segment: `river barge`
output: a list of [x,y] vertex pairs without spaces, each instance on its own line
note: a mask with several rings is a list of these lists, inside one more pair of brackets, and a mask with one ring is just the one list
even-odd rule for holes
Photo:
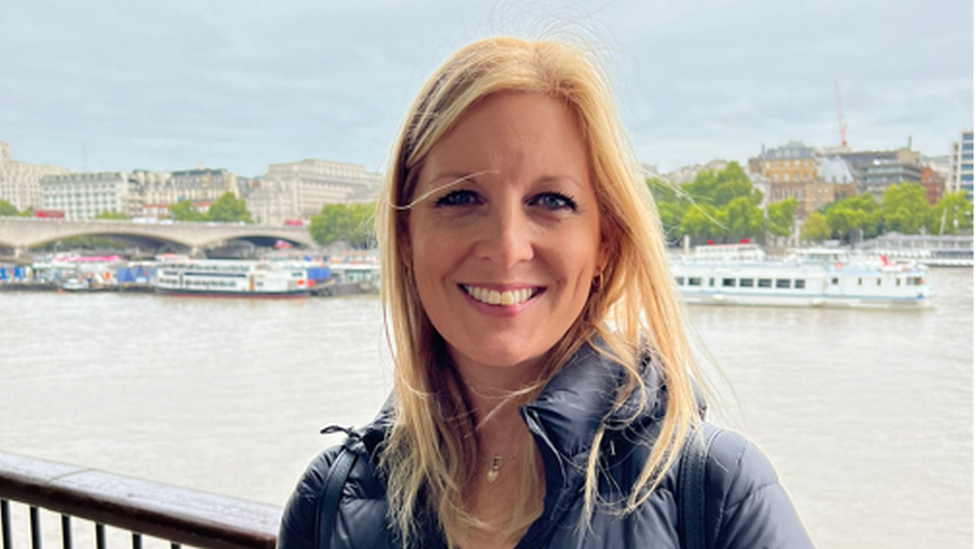
[[844,250],[822,249],[799,250],[789,257],[781,260],[769,260],[758,246],[751,244],[699,247],[693,255],[671,260],[671,268],[677,287],[686,303],[698,305],[734,305],[780,307],[827,307],[850,308],[917,309],[929,307],[932,291],[927,281],[927,267],[912,263],[894,263],[883,256],[855,255]]
[[152,282],[155,292],[166,295],[228,297],[308,297],[313,285],[305,269],[283,265],[276,262],[255,260],[163,259],[157,264]]

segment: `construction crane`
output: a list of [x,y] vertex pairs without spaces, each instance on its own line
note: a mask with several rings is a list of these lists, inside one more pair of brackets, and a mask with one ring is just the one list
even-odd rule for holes
[[847,146],[847,140],[846,135],[847,127],[845,122],[844,122],[841,105],[841,100],[839,82],[835,81],[836,95],[837,109],[840,131],[841,147],[846,148]]

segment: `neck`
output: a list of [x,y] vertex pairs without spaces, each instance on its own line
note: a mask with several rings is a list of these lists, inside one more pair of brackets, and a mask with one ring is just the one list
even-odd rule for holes
[[468,397],[476,422],[482,455],[490,458],[494,455],[503,455],[507,457],[518,453],[519,448],[524,441],[522,437],[513,435],[527,429],[519,412],[519,407],[530,396],[522,391],[531,389],[538,380],[543,362],[542,358],[521,364],[510,366],[485,365],[476,363],[463,357],[452,357],[456,368],[465,385]]

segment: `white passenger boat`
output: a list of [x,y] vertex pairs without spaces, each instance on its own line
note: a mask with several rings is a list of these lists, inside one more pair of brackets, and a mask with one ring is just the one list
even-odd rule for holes
[[791,257],[781,260],[767,260],[762,249],[752,244],[698,247],[693,255],[671,260],[671,268],[677,287],[688,304],[819,307],[924,308],[930,304],[931,289],[926,280],[926,267],[908,263],[891,263],[883,256],[855,256],[843,250],[829,249],[798,250]]
[[239,297],[307,297],[311,290],[306,269],[291,268],[272,262],[252,260],[199,260],[184,258],[164,258],[157,265],[152,284],[156,291],[163,294]]

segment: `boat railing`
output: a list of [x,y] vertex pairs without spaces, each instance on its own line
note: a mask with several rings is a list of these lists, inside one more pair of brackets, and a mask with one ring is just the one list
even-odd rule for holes
[[[32,549],[41,549],[44,542],[53,536],[60,537],[63,549],[71,549],[76,537],[93,538],[96,549],[104,549],[110,537],[114,542],[123,529],[123,536],[133,549],[142,549],[144,536],[153,544],[161,542],[174,549],[184,546],[221,549],[274,548],[281,511],[278,507],[85,468],[0,452],[0,533],[3,549],[14,549],[13,541],[16,534],[28,531]],[[41,524],[44,518],[51,519],[54,524]],[[111,527],[111,536],[106,536],[106,527]],[[15,526],[23,526],[24,530],[15,530]]]

